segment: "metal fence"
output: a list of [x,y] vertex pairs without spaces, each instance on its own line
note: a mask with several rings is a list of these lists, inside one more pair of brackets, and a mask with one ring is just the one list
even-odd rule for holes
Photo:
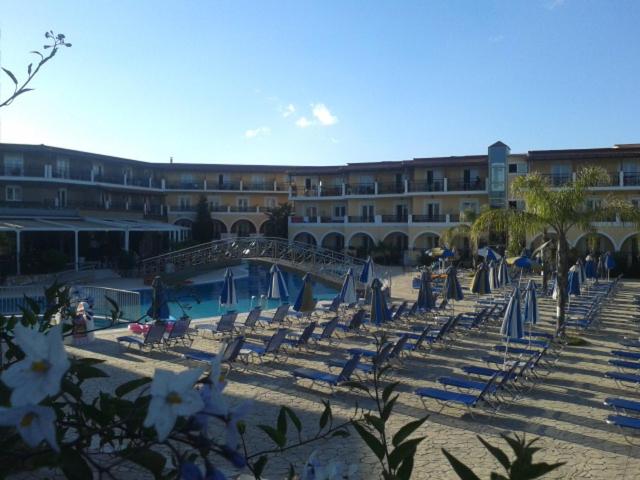
[[[73,289],[78,291],[80,298],[86,298],[90,297],[93,299],[94,313],[95,317],[110,317],[112,306],[106,297],[111,299],[117,303],[122,313],[122,318],[126,320],[138,320],[141,314],[140,292],[93,286],[73,286]],[[13,286],[11,287],[0,287],[0,314],[4,315],[21,314],[21,308],[26,306],[25,297],[29,297],[38,303],[42,311],[45,307],[44,286]]]

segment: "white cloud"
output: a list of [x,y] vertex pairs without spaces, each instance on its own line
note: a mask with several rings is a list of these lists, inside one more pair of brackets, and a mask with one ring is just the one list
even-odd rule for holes
[[296,109],[294,105],[292,104],[288,104],[287,106],[282,109],[282,116],[286,118],[290,116],[296,112]]
[[552,10],[560,7],[564,5],[565,1],[566,0],[549,0],[546,5],[549,10]]
[[295,122],[298,127],[302,128],[306,128],[314,124],[314,123],[310,121],[305,117],[301,117]]
[[312,111],[313,115],[318,121],[321,125],[326,126],[334,125],[338,122],[338,118],[336,116],[332,115],[328,108],[322,103],[317,103],[319,104],[312,105]]
[[271,129],[269,127],[265,126],[261,126],[254,129],[250,129],[245,131],[245,138],[250,139],[260,136],[265,136],[270,134],[271,133]]

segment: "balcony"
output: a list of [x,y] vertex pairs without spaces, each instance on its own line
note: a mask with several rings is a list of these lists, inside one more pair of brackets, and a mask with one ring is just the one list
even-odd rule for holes
[[443,177],[442,179],[435,179],[432,181],[414,182],[416,181],[409,182],[409,192],[440,192],[444,191],[444,186],[445,182]]
[[343,192],[342,189],[342,185],[333,185],[329,186],[322,186],[320,190],[320,196],[325,197],[329,197],[342,196]]
[[124,176],[112,175],[98,174],[94,174],[94,182],[114,184],[120,185],[124,185]]
[[346,219],[342,216],[337,217],[331,216],[320,216],[320,223],[344,223]]
[[345,184],[346,195],[374,195],[376,192],[376,183],[357,183],[355,184]]
[[239,191],[241,190],[240,186],[240,182],[232,181],[225,182],[217,182],[207,183],[207,190],[231,191]]
[[472,180],[460,180],[448,179],[447,191],[453,192],[462,191],[486,191],[486,179],[480,178]]
[[398,182],[384,183],[377,183],[377,193],[381,195],[384,194],[401,194],[405,193],[405,185],[404,181],[399,183]]
[[176,190],[204,190],[204,184],[201,182],[165,182],[165,189]]
[[381,218],[381,222],[384,223],[407,223],[408,221],[408,215],[384,215],[384,214],[380,216]]
[[557,187],[562,187],[572,183],[573,179],[573,174],[540,174],[540,176],[548,182],[550,186]]
[[447,220],[446,215],[442,214],[426,214],[424,215],[412,215],[412,223],[446,223]]
[[197,211],[197,206],[195,205],[189,205],[184,204],[180,205],[171,205],[170,207],[170,211],[173,212],[193,212]]
[[627,187],[628,186],[637,187],[635,186],[640,186],[640,173],[632,173],[627,172],[623,173],[623,186]]
[[212,212],[228,212],[229,210],[229,206],[225,205],[210,205],[209,210]]
[[375,216],[348,216],[348,223],[375,223]]

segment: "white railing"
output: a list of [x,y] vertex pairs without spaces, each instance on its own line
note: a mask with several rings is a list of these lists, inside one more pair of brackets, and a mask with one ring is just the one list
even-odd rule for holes
[[[93,298],[94,312],[95,317],[111,317],[112,306],[106,297],[116,301],[122,313],[122,318],[126,320],[138,320],[141,315],[140,292],[93,286],[74,286],[81,298]],[[13,286],[11,287],[0,287],[0,314],[4,315],[21,314],[21,308],[26,306],[25,297],[29,297],[38,303],[42,312],[46,306],[45,303],[44,286]]]

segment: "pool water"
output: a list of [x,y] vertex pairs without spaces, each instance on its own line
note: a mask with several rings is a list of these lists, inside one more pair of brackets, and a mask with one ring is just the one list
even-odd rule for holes
[[[169,289],[170,309],[171,315],[177,319],[185,313],[193,319],[217,316],[226,310],[219,305],[219,298],[223,285],[223,281],[186,286],[180,289]],[[244,264],[248,270],[248,276],[235,279],[238,302],[235,310],[239,312],[248,312],[251,308],[260,304],[260,296],[267,294],[270,281],[269,266],[264,264],[251,262]],[[302,285],[302,276],[281,269],[289,291],[289,302],[293,304]],[[330,300],[338,293],[337,289],[318,282],[313,282],[314,297],[320,300]],[[145,314],[151,305],[152,289],[140,290],[141,310],[141,316]],[[265,309],[276,308],[281,302],[277,300],[268,300]]]

